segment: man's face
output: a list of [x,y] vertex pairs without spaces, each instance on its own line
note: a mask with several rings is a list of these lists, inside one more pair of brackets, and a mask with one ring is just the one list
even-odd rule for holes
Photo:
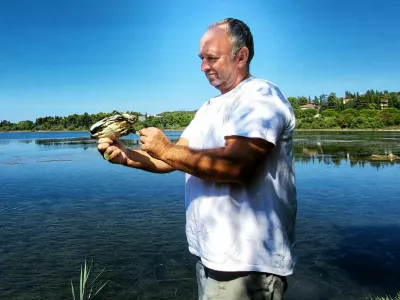
[[201,69],[205,74],[211,85],[223,92],[231,87],[235,82],[238,72],[238,63],[236,59],[232,59],[231,54],[230,39],[228,34],[224,28],[218,27],[210,29],[205,33],[200,42],[200,49],[199,56],[202,60]]

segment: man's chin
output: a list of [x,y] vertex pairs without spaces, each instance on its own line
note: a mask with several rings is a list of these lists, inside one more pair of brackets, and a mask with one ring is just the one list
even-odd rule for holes
[[221,85],[221,81],[217,79],[212,79],[208,78],[209,83],[213,86],[216,87],[220,86]]

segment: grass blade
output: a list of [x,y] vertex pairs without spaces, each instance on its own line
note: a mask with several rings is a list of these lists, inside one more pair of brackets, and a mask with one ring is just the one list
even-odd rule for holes
[[83,267],[81,266],[80,281],[80,300],[83,300]]
[[[105,268],[99,273],[89,285],[87,285],[91,271],[93,263],[93,260],[91,261],[89,266],[85,258],[84,266],[82,263],[80,270],[80,279],[79,288],[80,300],[89,300],[96,296],[104,287],[108,282],[109,281],[106,282],[96,291],[94,295],[93,294],[94,284],[100,276],[104,272]],[[74,288],[72,280],[71,281],[71,285],[73,300],[76,300]],[[88,291],[88,296],[87,294]]]
[[99,289],[95,294],[93,297],[97,295],[104,287],[108,282],[107,280]]
[[71,286],[73,298],[73,300],[76,300],[74,291],[74,287],[71,279]]

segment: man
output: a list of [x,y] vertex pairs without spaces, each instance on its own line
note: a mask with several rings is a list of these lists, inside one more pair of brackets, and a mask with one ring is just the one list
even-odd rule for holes
[[210,26],[200,41],[201,68],[209,82],[222,93],[204,103],[176,144],[172,144],[160,129],[146,128],[140,131],[141,150],[129,151],[118,141],[100,138],[98,148],[101,153],[108,152],[111,162],[152,172],[163,173],[179,170],[186,173],[185,201],[186,205],[186,232],[190,252],[200,258],[196,266],[200,299],[282,299],[286,284],[286,276],[292,274],[295,262],[292,252],[297,205],[292,143],[295,118],[289,102],[275,85],[264,80],[254,78],[249,71],[249,66],[254,54],[253,37],[247,25],[236,19],[229,18]]

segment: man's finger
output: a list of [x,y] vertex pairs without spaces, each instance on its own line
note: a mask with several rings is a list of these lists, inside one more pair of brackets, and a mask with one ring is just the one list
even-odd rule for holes
[[110,156],[111,154],[112,153],[117,150],[121,150],[119,148],[114,146],[111,146],[107,148],[106,151]]
[[146,138],[142,136],[140,137],[140,141],[143,145],[146,141]]
[[109,146],[110,148],[110,144],[108,143],[103,143],[98,145],[98,149],[99,151],[103,151],[107,149]]
[[147,135],[149,131],[147,128],[142,128],[139,133],[140,133],[140,136],[147,136]]
[[116,148],[116,150],[115,150],[110,153],[109,154],[109,160],[111,161],[119,155],[120,155],[121,152],[120,149]]
[[97,143],[100,144],[106,143],[110,144],[114,143],[112,142],[114,141],[109,138],[100,138]]

